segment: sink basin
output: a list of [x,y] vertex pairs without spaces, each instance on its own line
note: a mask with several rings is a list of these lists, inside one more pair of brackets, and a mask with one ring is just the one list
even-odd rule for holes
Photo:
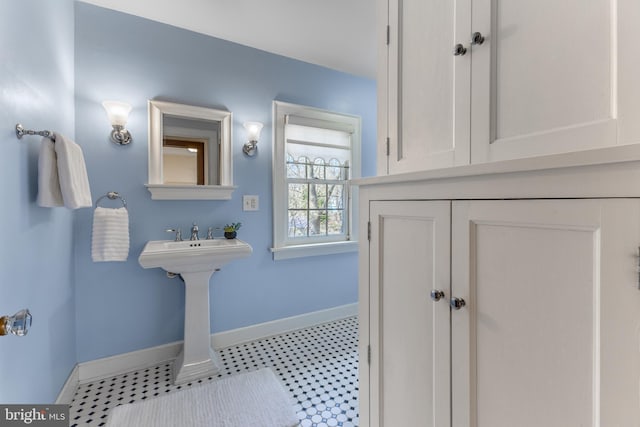
[[200,378],[216,375],[221,370],[219,358],[211,347],[210,326],[209,284],[212,274],[231,261],[249,256],[252,252],[252,246],[238,239],[214,239],[212,240],[178,241],[162,240],[148,242],[139,257],[139,264],[144,268],[161,268],[169,272],[180,274],[185,284],[185,307],[184,340],[183,348],[173,364],[173,384],[184,384]]
[[183,273],[203,271],[215,271],[232,260],[247,257],[252,253],[252,247],[245,242],[238,239],[213,239],[211,240],[179,241],[163,240],[149,241],[145,246],[139,258],[140,265],[144,268],[161,268],[172,273]]

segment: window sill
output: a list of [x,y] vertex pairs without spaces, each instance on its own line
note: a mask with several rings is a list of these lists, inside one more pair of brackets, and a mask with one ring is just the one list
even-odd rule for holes
[[340,242],[320,243],[300,245],[282,247],[270,249],[273,255],[273,260],[281,260],[305,257],[337,254],[349,252],[358,252],[358,241],[342,241]]

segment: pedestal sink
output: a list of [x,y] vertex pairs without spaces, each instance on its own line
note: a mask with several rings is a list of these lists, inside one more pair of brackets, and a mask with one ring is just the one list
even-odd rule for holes
[[179,241],[148,241],[139,257],[139,264],[144,268],[161,268],[167,271],[181,275],[185,284],[185,308],[184,341],[183,349],[173,364],[173,384],[182,384],[201,378],[217,374],[220,369],[218,358],[210,344],[210,332],[209,281],[213,273],[229,262],[238,259],[247,257],[253,252],[250,245],[238,239],[215,239],[211,240]]

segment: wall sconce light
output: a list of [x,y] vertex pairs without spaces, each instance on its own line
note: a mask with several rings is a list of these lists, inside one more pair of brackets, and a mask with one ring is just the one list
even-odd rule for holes
[[257,152],[257,145],[261,131],[263,127],[263,124],[259,122],[245,122],[243,125],[247,131],[248,137],[248,142],[245,143],[243,147],[243,152],[248,156],[253,157]]
[[19,336],[23,336],[27,334],[32,322],[32,317],[28,309],[22,309],[12,316],[4,316],[0,317],[0,336],[11,334]]
[[129,104],[123,102],[113,101],[104,101],[102,104],[106,111],[113,129],[111,133],[111,141],[120,145],[126,145],[130,143],[132,138],[130,132],[125,127],[130,112],[132,108]]

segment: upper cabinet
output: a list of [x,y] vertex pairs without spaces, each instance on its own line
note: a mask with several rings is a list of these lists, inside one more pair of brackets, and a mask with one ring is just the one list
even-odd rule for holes
[[633,0],[567,0],[560,2],[548,0],[473,0],[452,1],[444,0],[379,0],[380,34],[379,85],[379,136],[378,171],[381,175],[590,149],[640,141],[640,88],[634,76],[640,75],[640,51],[632,45],[640,18],[640,2]]

